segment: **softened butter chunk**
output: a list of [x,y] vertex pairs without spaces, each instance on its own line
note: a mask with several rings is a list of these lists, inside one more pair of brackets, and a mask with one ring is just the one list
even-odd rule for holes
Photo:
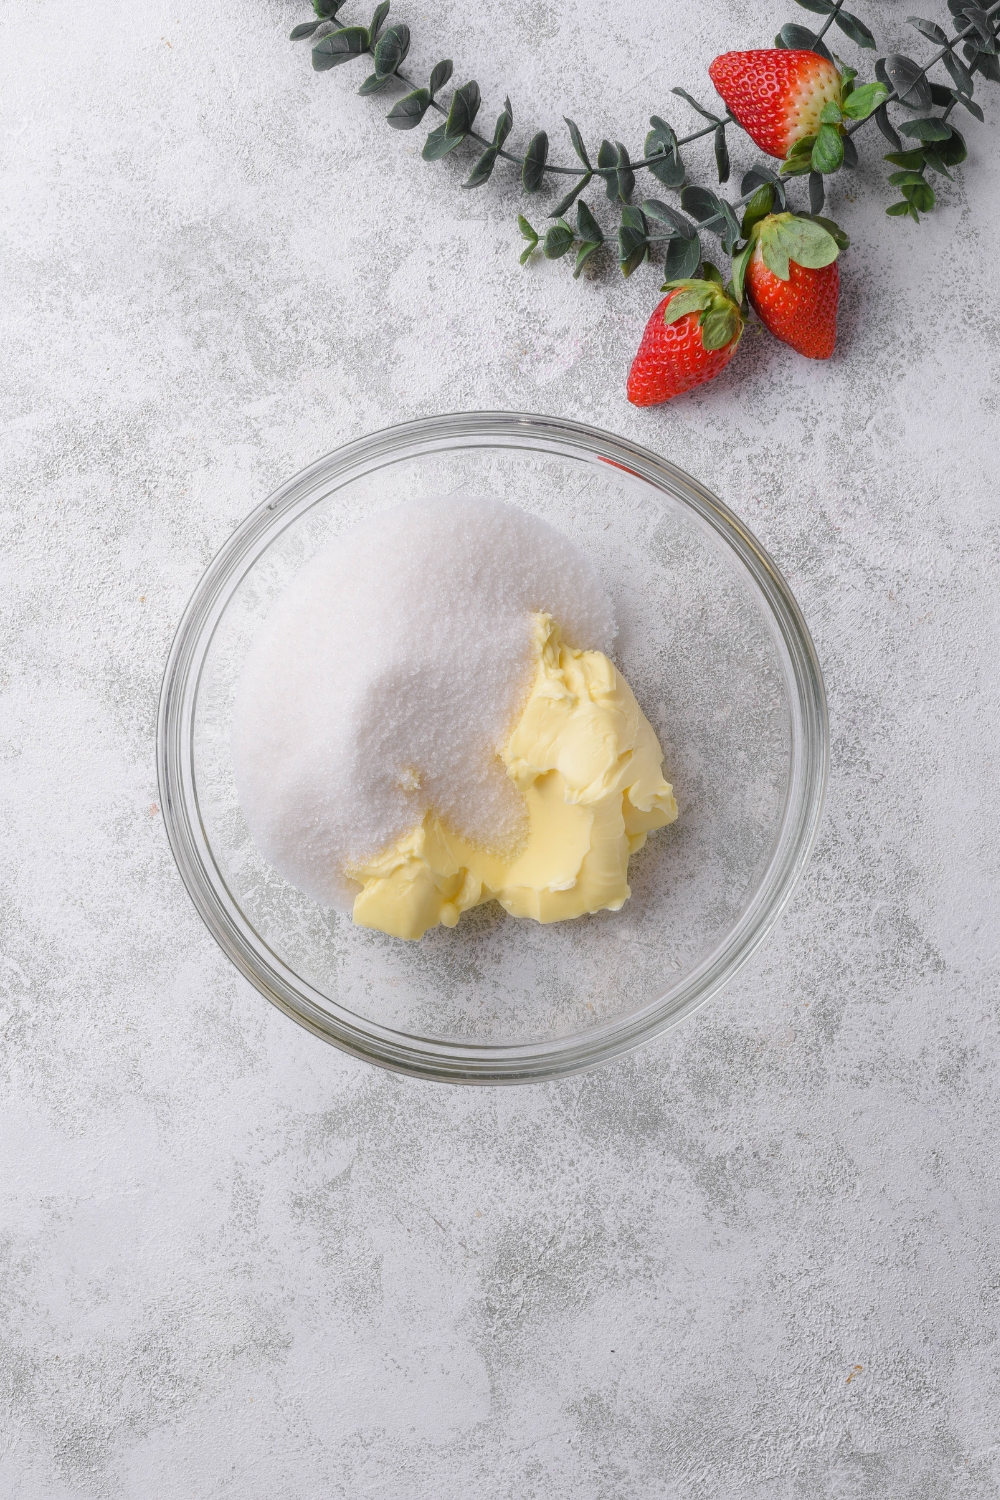
[[494,898],[511,914],[548,924],[604,909],[619,910],[630,894],[627,878],[628,857],[643,845],[649,832],[674,822],[678,812],[671,787],[663,778],[661,745],[625,680],[602,651],[569,648],[549,614],[533,616],[536,669],[529,696],[502,754],[507,773],[525,799],[527,832],[517,847],[504,853],[483,849],[449,829],[432,809],[427,811],[419,824],[375,859],[348,868],[347,875],[363,887],[353,903],[353,922],[400,938],[417,939],[435,925],[455,926],[464,910]]

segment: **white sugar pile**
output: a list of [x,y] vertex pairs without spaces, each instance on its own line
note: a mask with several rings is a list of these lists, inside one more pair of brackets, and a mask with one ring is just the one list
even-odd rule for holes
[[343,876],[344,865],[373,857],[414,827],[431,806],[463,835],[489,848],[507,847],[521,832],[522,802],[498,758],[532,683],[531,613],[549,612],[575,647],[608,650],[616,631],[611,602],[593,567],[576,546],[546,523],[501,501],[453,497],[403,505],[352,528],[316,555],[275,603],[251,646],[237,689],[232,743],[237,787],[251,832],[264,855],[284,877],[315,900],[349,910],[358,888]]

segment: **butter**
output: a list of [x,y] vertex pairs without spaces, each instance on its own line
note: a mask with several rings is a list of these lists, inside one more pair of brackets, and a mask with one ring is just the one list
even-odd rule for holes
[[662,751],[629,686],[604,653],[567,647],[551,615],[533,615],[536,670],[530,694],[501,758],[525,801],[526,833],[516,848],[500,853],[481,848],[447,827],[432,809],[418,825],[375,859],[347,868],[347,875],[363,887],[353,904],[354,924],[415,940],[437,924],[454,927],[465,910],[495,898],[510,914],[549,923],[604,909],[618,911],[630,894],[626,872],[630,855],[644,845],[648,832],[674,822],[678,812],[671,787],[662,777]]

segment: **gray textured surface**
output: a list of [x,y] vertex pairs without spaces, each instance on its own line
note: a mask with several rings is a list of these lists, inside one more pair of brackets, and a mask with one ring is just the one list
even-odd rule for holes
[[[996,371],[997,131],[971,127],[975,161],[920,230],[883,218],[881,189],[842,207],[852,233],[838,357],[814,367],[761,337],[716,387],[653,414],[628,408],[622,378],[656,288],[654,271],[574,285],[563,265],[517,270],[513,192],[458,193],[459,164],[422,165],[413,137],[391,135],[342,74],[318,79],[282,37],[301,9],[262,1],[227,14],[216,0],[123,9],[105,0],[65,13],[13,0],[3,7],[2,403],[6,420],[2,608],[3,1217],[0,1229],[1,1493],[19,1499],[379,1496],[379,1500],[657,1500],[664,1497],[994,1497],[1000,1488],[996,1022]],[[200,927],[173,867],[155,805],[153,726],[158,679],[174,623],[201,569],[238,519],[278,480],[348,437],[425,411],[512,406],[589,419],[655,446],[719,491],[769,544],[800,597],[829,675],[835,768],[820,849],[791,912],[749,972],[704,1014],[635,1058],[571,1083],[500,1093],[419,1085],[368,1070],[299,1032],[235,977]],[[509,86],[518,114],[555,128],[563,110],[632,141],[676,81],[694,87],[715,50],[766,40],[787,11],[776,4],[644,7],[491,4],[470,16],[449,2],[415,23],[415,64],[449,51],[478,76],[491,107]]]

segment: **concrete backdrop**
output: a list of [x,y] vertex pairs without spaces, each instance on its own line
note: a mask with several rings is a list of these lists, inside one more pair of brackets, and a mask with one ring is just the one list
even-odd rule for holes
[[[390,133],[353,69],[319,77],[285,35],[307,10],[286,0],[52,7],[12,0],[2,6],[3,637],[0,661],[3,1203],[0,1231],[0,1493],[12,1499],[375,1500],[701,1500],[708,1497],[994,1497],[1000,1490],[996,838],[998,206],[997,126],[968,124],[972,159],[922,226],[888,219],[879,140],[865,135],[865,173],[838,184],[830,208],[850,230],[838,355],[818,366],[759,336],[715,386],[652,413],[628,407],[623,378],[659,285],[656,269],[573,282],[566,262],[518,268],[517,193],[505,174],[477,194],[458,191],[469,161],[423,164],[417,136]],[[421,1085],[360,1065],[301,1032],[237,977],[200,925],[171,860],[157,806],[153,723],[161,669],[181,608],[212,553],[272,485],[348,438],[425,412],[493,406],[556,413],[610,427],[665,453],[719,493],[770,547],[801,600],[827,673],[835,754],[820,846],[792,908],[750,969],[704,1012],[632,1059],[557,1085],[496,1092]],[[566,156],[561,114],[638,146],[650,111],[691,127],[673,83],[712,97],[703,69],[718,50],[766,43],[795,7],[777,1],[555,6],[544,0],[412,8],[415,70],[446,54],[482,85],[490,120],[509,89],[520,133],[547,125]],[[888,34],[908,47],[903,4],[890,5]]]

